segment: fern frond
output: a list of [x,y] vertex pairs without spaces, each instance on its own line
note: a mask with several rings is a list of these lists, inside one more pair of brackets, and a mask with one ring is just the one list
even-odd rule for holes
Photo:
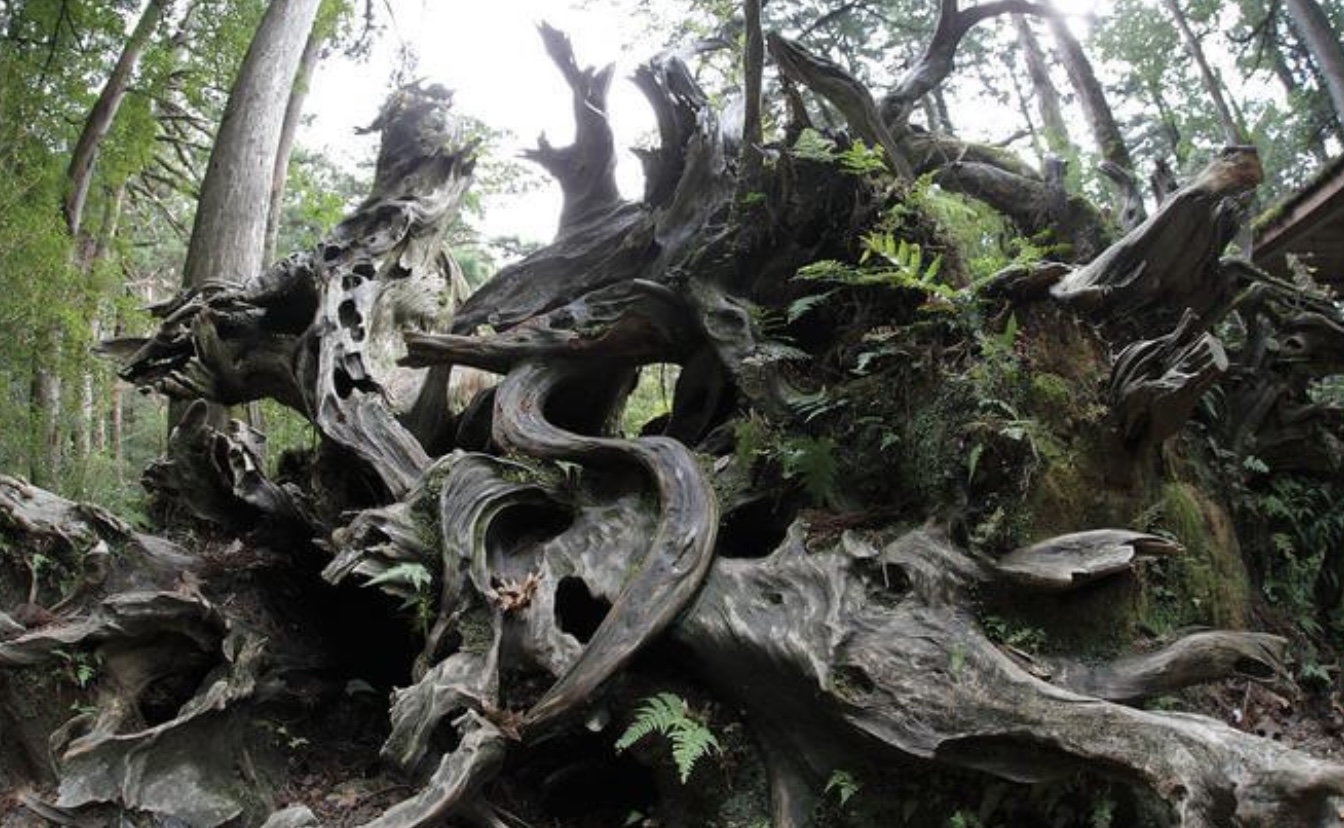
[[684,719],[670,734],[672,745],[672,753],[682,784],[687,782],[698,760],[711,753],[717,753],[721,750],[717,739],[705,725],[692,719]]
[[406,586],[417,592],[424,591],[428,589],[432,583],[433,578],[428,568],[419,563],[408,562],[394,565],[365,581],[364,586],[393,585],[399,585]]
[[684,699],[674,693],[663,692],[644,700],[644,704],[637,710],[635,718],[614,745],[618,752],[624,751],[648,735],[659,733],[671,742],[672,756],[682,783],[686,783],[697,762],[708,754],[720,752],[718,740],[706,725],[691,715]]
[[645,737],[655,732],[666,735],[676,727],[678,723],[685,720],[687,715],[687,707],[685,701],[674,693],[664,692],[645,699],[644,704],[637,710],[635,718],[630,725],[617,741],[615,747],[618,752],[627,749]]

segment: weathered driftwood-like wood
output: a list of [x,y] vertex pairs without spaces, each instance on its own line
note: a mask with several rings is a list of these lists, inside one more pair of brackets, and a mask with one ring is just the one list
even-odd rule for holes
[[439,87],[409,87],[393,96],[373,126],[383,139],[371,194],[314,252],[289,258],[238,288],[209,288],[189,293],[155,311],[164,321],[150,340],[110,343],[111,352],[128,355],[122,376],[179,398],[200,397],[231,404],[272,396],[311,418],[324,435],[366,462],[394,496],[407,491],[429,459],[418,437],[430,443],[432,434],[414,434],[397,419],[412,412],[423,391],[445,395],[444,377],[397,367],[406,330],[446,330],[452,310],[463,291],[461,275],[442,245],[442,232],[454,216],[471,174],[473,149],[447,113],[450,95]]
[[892,171],[902,180],[913,180],[914,172],[906,153],[879,114],[878,107],[868,89],[830,60],[811,54],[799,46],[772,32],[768,37],[769,51],[779,70],[786,78],[810,89],[834,105],[844,116],[859,137],[872,147],[880,147],[884,152],[884,159]]
[[[1146,784],[1172,804],[1179,825],[1207,828],[1232,824],[1309,826],[1335,817],[1331,798],[1344,792],[1344,766],[1317,761],[1203,717],[1136,711],[1041,682],[986,639],[964,611],[966,595],[984,573],[939,536],[914,532],[884,546],[870,563],[842,554],[820,555],[806,551],[798,531],[777,551],[764,561],[719,561],[674,636],[695,649],[707,680],[738,701],[807,767],[807,779],[824,779],[837,744],[847,737],[878,742],[898,753],[976,769],[1022,782],[1059,778],[1093,763]],[[806,789],[787,791],[795,805],[775,808],[775,825],[806,825],[809,794]],[[899,588],[879,573],[882,565],[902,571]],[[808,705],[796,704],[802,688],[810,688]]]
[[407,334],[407,354],[402,364],[419,367],[444,363],[465,365],[505,374],[518,362],[547,356],[590,357],[636,364],[684,361],[686,343],[695,341],[694,324],[681,297],[657,283],[635,280],[588,292],[558,309],[531,318],[527,325],[510,328],[498,334],[477,335]]
[[1203,330],[1203,324],[1193,311],[1188,310],[1174,331],[1156,339],[1134,342],[1119,353],[1113,366],[1110,392],[1112,408],[1119,422],[1122,439],[1132,445],[1144,441],[1158,443],[1176,434],[1184,426],[1203,394],[1229,370],[1229,360],[1218,339]]
[[1183,551],[1179,544],[1158,536],[1128,531],[1107,529],[1082,532],[1049,539],[1005,555],[996,562],[995,569],[997,574],[1016,584],[1037,589],[1060,591],[1076,589],[1098,579],[1108,577],[1130,569],[1135,561],[1148,557],[1176,554]]
[[1226,304],[1235,287],[1218,274],[1219,256],[1236,231],[1236,210],[1228,200],[1255,187],[1263,176],[1254,148],[1232,147],[1212,162],[1195,180],[1168,199],[1155,214],[1090,263],[1067,275],[1051,289],[1055,298],[1108,321],[1151,336],[1171,329],[1189,307],[1200,316],[1206,328],[1216,321],[1208,318],[1209,312]]
[[586,645],[580,658],[526,713],[521,724],[530,731],[542,730],[561,716],[588,701],[601,684],[641,648],[665,629],[695,595],[711,561],[718,524],[718,503],[693,453],[678,441],[662,437],[619,440],[581,435],[555,428],[544,415],[549,397],[587,374],[579,363],[564,362],[555,364],[528,363],[516,369],[502,383],[496,401],[495,437],[502,445],[536,457],[574,461],[600,466],[619,461],[637,463],[652,477],[659,500],[660,523],[642,560],[629,562],[630,578],[612,602],[612,608]]
[[1132,172],[1109,160],[1105,160],[1098,169],[1114,184],[1120,195],[1119,222],[1121,228],[1126,231],[1132,230],[1141,224],[1147,217],[1147,213],[1137,179]]
[[241,535],[260,529],[273,534],[309,537],[314,533],[314,520],[304,514],[303,495],[296,487],[283,487],[272,482],[263,471],[264,437],[239,421],[231,421],[229,434],[219,432],[209,424],[206,403],[198,401],[190,406],[183,419],[170,434],[167,455],[155,461],[145,472],[144,484],[161,504],[189,510],[196,517]]
[[1025,0],[996,0],[961,10],[959,0],[940,0],[938,17],[934,33],[920,58],[903,73],[896,83],[882,98],[881,113],[884,120],[895,129],[906,124],[919,100],[939,86],[952,72],[957,48],[968,32],[978,24],[1002,14],[1050,14],[1050,10]]
[[899,87],[885,98],[879,111],[865,86],[833,62],[812,54],[774,33],[769,38],[770,51],[783,76],[806,87],[837,107],[857,134],[871,146],[882,147],[890,168],[902,181],[933,172],[937,182],[951,190],[983,201],[1013,221],[1027,237],[1051,233],[1061,257],[1071,261],[1089,261],[1104,249],[1107,236],[1101,216],[1084,199],[1068,195],[1011,154],[995,148],[967,143],[946,135],[913,130],[905,123],[918,96],[908,97],[931,81],[936,83],[951,69],[950,52],[943,58],[941,49],[954,50],[961,37],[979,21],[995,14],[1034,9],[1030,4],[992,3],[959,12],[954,2],[943,3],[939,28],[942,45],[930,49],[925,61],[911,70]]
[[1103,663],[1053,662],[1048,681],[1083,695],[1120,702],[1144,699],[1232,676],[1239,676],[1261,681],[1284,677],[1284,666],[1288,661],[1288,642],[1279,636],[1246,632],[1211,631],[1192,634],[1156,651]]
[[564,148],[553,147],[543,135],[539,139],[539,147],[525,155],[542,166],[563,186],[564,202],[560,219],[560,234],[603,214],[622,202],[615,180],[615,146],[607,118],[607,99],[614,68],[609,65],[600,70],[579,67],[568,36],[543,22],[540,32],[547,51],[571,89],[576,132],[574,144]]
[[[49,604],[64,603],[68,608],[44,618],[0,644],[0,667],[51,670],[78,657],[97,667],[93,712],[77,712],[43,744],[6,744],[6,749],[33,753],[34,767],[46,766],[48,755],[54,756],[59,783],[58,807],[70,809],[109,801],[202,826],[218,825],[252,808],[252,818],[259,821],[257,794],[236,791],[230,776],[249,729],[231,718],[234,704],[252,696],[261,647],[256,638],[230,630],[226,617],[196,590],[200,563],[174,544],[133,531],[127,524],[95,507],[73,503],[7,477],[0,480],[0,518],[10,542],[32,555],[43,549],[58,565],[78,574],[72,593],[57,598],[43,591],[39,598]],[[146,723],[142,699],[156,686],[204,675],[218,665],[214,681],[194,693],[190,684],[182,706],[161,722]],[[4,682],[5,693],[23,692],[15,679]],[[17,699],[5,698],[4,707],[13,710]]]

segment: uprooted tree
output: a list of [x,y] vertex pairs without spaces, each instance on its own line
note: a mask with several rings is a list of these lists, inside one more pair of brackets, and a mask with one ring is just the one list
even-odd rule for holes
[[[1344,322],[1329,300],[1222,255],[1260,171],[1253,148],[1233,147],[1116,242],[1099,212],[1013,157],[912,126],[913,105],[947,76],[959,40],[982,19],[1029,3],[944,4],[926,55],[880,100],[839,68],[776,36],[767,45],[789,103],[783,139],[764,147],[723,122],[678,56],[662,55],[634,76],[659,119],[641,202],[619,196],[605,102],[612,71],[581,68],[563,34],[543,27],[543,40],[574,94],[575,143],[532,153],[565,190],[557,237],[459,303],[455,266],[440,241],[472,176],[473,147],[456,129],[445,91],[412,87],[395,94],[378,119],[383,142],[371,195],[319,246],[238,283],[190,290],[155,311],[162,324],[150,339],[108,343],[130,381],[174,397],[233,405],[268,396],[307,416],[318,438],[268,478],[252,430],[216,431],[196,402],[145,479],[166,511],[197,526],[189,542],[143,535],[99,508],[67,502],[14,480],[0,486],[7,547],[0,654],[5,781],[34,781],[27,808],[74,825],[116,813],[195,824],[315,825],[326,812],[302,779],[324,769],[328,795],[378,765],[384,787],[339,801],[371,825],[673,825],[943,824],[949,816],[908,780],[958,779],[947,802],[997,784],[1004,802],[1051,782],[1111,791],[1128,824],[1306,826],[1335,824],[1344,768],[1202,716],[1145,710],[1143,701],[1234,675],[1272,682],[1284,676],[1285,640],[1245,629],[1246,573],[1227,503],[1227,469],[1254,463],[1330,479],[1340,472],[1338,413],[1309,395],[1311,379],[1340,370]],[[1053,255],[977,281],[926,206],[949,191],[990,204],[1024,236],[1049,235]],[[680,366],[670,410],[629,437],[616,427],[641,366]],[[679,772],[707,780],[686,788],[651,738],[613,749],[629,723],[677,736]],[[449,386],[463,367],[497,373],[500,382],[456,406]],[[805,94],[843,114],[849,134],[813,128]],[[1044,625],[1053,645],[1033,651],[1004,626]],[[1230,626],[1176,635],[1180,622]]]

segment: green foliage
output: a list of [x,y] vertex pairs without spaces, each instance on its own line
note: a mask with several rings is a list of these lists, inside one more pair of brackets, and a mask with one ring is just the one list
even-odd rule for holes
[[821,293],[808,295],[795,300],[787,307],[785,316],[787,324],[791,324],[825,303],[837,293],[835,289]]
[[403,562],[392,566],[365,581],[364,586],[371,587],[377,586],[392,594],[403,598],[401,610],[412,610],[418,632],[422,635],[426,634],[433,615],[433,576],[429,569],[422,564],[414,562]]
[[395,565],[370,578],[365,582],[365,586],[375,586],[384,584],[401,585],[417,592],[424,591],[428,589],[432,582],[432,575],[424,565],[417,563],[409,562]]
[[847,173],[854,175],[880,174],[886,171],[885,153],[881,147],[869,147],[861,141],[856,140],[847,148],[839,154],[837,159],[842,170]]
[[[942,255],[936,255],[926,261],[924,253],[919,245],[903,239],[897,239],[890,233],[875,232],[864,235],[861,240],[862,250],[858,268],[833,260],[821,260],[799,268],[797,278],[831,282],[849,286],[882,286],[894,288],[915,289],[948,300],[956,295],[955,289],[936,281],[942,265]],[[876,266],[864,268],[870,262],[874,262]]]
[[797,479],[814,504],[830,506],[835,505],[838,494],[838,468],[835,456],[836,446],[831,437],[819,437],[800,436],[787,438],[779,447],[779,454],[785,479]]
[[795,158],[826,164],[835,164],[845,173],[859,176],[882,173],[886,171],[885,155],[881,147],[870,147],[860,140],[855,140],[843,150],[839,150],[834,142],[813,129],[807,128],[802,131],[789,151]]
[[98,660],[88,652],[57,649],[52,652],[61,659],[63,672],[70,683],[81,689],[87,689],[97,677],[99,666]]
[[847,770],[837,769],[832,771],[825,785],[824,793],[829,794],[834,792],[841,807],[845,806],[852,797],[859,791],[862,786]]
[[1045,648],[1047,641],[1046,633],[1039,628],[1010,621],[1000,617],[991,615],[981,619],[980,623],[987,636],[995,642],[1028,652],[1040,652]]
[[753,467],[758,458],[765,456],[768,452],[771,435],[768,425],[760,415],[753,411],[734,425],[734,454],[738,463],[745,468]]
[[822,163],[832,163],[835,159],[835,144],[815,130],[810,128],[803,130],[788,151],[796,158]]
[[692,715],[685,700],[672,692],[664,692],[645,699],[643,704],[637,711],[635,718],[615,743],[615,750],[622,752],[648,736],[655,734],[665,737],[671,744],[672,756],[682,783],[686,783],[699,760],[710,754],[722,752],[717,738],[701,720]]
[[1316,588],[1318,579],[1333,586],[1341,575],[1326,566],[1327,552],[1344,545],[1344,499],[1336,487],[1317,481],[1285,475],[1271,478],[1262,490],[1247,493],[1247,508],[1265,520],[1270,531],[1270,546],[1262,560],[1263,580],[1261,587],[1267,599],[1281,608],[1302,629],[1311,633],[1321,632],[1316,612],[1336,608],[1316,606]]
[[621,432],[630,436],[638,435],[643,426],[671,411],[674,388],[680,373],[679,367],[672,364],[657,364],[642,367],[634,389],[627,398],[621,418]]
[[982,823],[978,815],[968,810],[959,810],[947,821],[947,828],[981,828]]
[[340,167],[324,156],[299,147],[295,149],[290,158],[276,250],[277,257],[309,250],[336,225],[347,212],[356,206],[368,189],[368,181],[365,176],[357,176]]

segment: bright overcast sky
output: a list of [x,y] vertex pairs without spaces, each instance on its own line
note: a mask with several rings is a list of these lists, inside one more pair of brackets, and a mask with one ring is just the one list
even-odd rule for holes
[[[418,73],[428,82],[442,84],[455,91],[455,109],[513,134],[512,141],[501,150],[512,155],[534,145],[543,130],[554,145],[572,141],[573,123],[568,89],[546,54],[534,24],[544,20],[569,34],[581,65],[618,64],[609,107],[619,148],[625,150],[654,129],[652,112],[628,79],[635,66],[654,52],[657,46],[639,46],[637,22],[613,14],[610,7],[596,2],[591,10],[576,9],[562,0],[489,0],[469,3],[438,0],[393,0],[390,5],[395,18],[369,61],[359,64],[332,58],[317,69],[307,109],[314,116],[300,139],[305,145],[351,161],[372,155],[376,137],[354,138],[353,130],[372,121],[384,97],[399,43],[408,43],[419,56]],[[514,235],[535,240],[549,240],[558,219],[561,198],[556,187],[518,199],[503,198],[487,204],[485,235]],[[637,195],[640,185],[638,162],[631,153],[621,153],[617,174],[627,195]]]
[[[495,128],[509,131],[513,137],[500,151],[513,156],[534,143],[542,131],[558,146],[573,138],[569,92],[545,53],[534,24],[544,20],[570,34],[581,65],[618,64],[609,107],[619,149],[626,150],[654,131],[653,115],[637,90],[627,80],[636,65],[657,51],[659,44],[639,42],[641,22],[614,10],[617,4],[591,0],[584,9],[564,0],[484,0],[480,2],[451,2],[447,0],[389,0],[393,18],[371,58],[359,65],[334,57],[318,68],[307,107],[313,118],[300,138],[304,145],[350,163],[373,155],[376,137],[355,138],[353,130],[372,121],[384,97],[400,43],[409,45],[419,57],[419,73],[427,82],[440,83],[455,91],[455,107]],[[560,198],[557,186],[519,198],[499,198],[486,203],[485,236],[513,235],[539,241],[549,240],[559,216]],[[637,160],[627,150],[620,155],[617,177],[627,195],[636,196],[642,181]],[[1056,5],[1071,16],[1109,5],[1105,0],[1056,0]]]

